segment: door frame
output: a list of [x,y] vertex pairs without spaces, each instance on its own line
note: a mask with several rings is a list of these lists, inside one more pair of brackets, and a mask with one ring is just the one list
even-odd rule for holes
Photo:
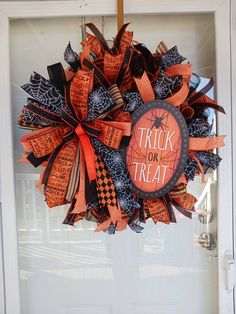
[[[235,1],[231,1],[231,57],[232,55],[231,62],[232,62],[231,67],[232,78],[231,82],[232,86],[232,108],[233,108],[233,103],[235,107],[236,101],[236,91],[233,87],[235,87],[236,85],[236,57],[232,57],[236,55],[236,3]],[[232,151],[233,161],[236,160],[236,127],[235,123],[236,119],[236,107],[232,112],[232,143],[234,143],[234,145],[232,145]],[[233,193],[233,227],[234,239],[233,237],[234,245],[234,253],[233,251],[234,261],[236,258],[236,204],[236,198]],[[236,164],[234,161],[233,166],[233,190],[235,194],[236,188]],[[236,287],[234,290],[234,310],[236,313]]]
[[[2,223],[0,227],[2,231],[4,278],[4,286],[4,314],[20,314],[20,295],[17,240],[16,207],[13,157],[11,99],[10,59],[9,32],[11,19],[22,18],[68,17],[77,16],[97,16],[116,15],[116,0],[100,0],[98,7],[97,0],[77,0],[75,1],[52,1],[20,2],[0,2],[0,36],[2,45],[0,51],[1,68],[0,75],[0,117],[4,117],[0,124],[1,144],[0,149],[1,173],[2,217]],[[232,93],[232,78],[236,84],[236,77],[232,75],[231,66],[236,66],[231,57],[233,46],[235,51],[236,42],[231,46],[232,31],[231,26],[231,0],[168,0],[147,0],[140,2],[130,0],[125,3],[125,14],[152,14],[209,13],[214,14],[215,20],[216,48],[216,78],[217,101],[225,108],[227,115],[219,115],[218,120],[218,133],[227,134],[226,145],[221,151],[222,162],[218,171],[218,261],[219,314],[233,314],[233,294],[226,291],[225,251],[234,249],[233,236],[233,168],[235,177],[236,173],[233,167],[233,148],[236,156],[232,141],[236,136],[235,127],[233,131],[232,114],[232,100],[236,99],[236,95]]]

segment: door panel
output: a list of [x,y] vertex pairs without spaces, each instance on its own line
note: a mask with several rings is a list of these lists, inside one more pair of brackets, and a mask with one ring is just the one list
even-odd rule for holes
[[[47,77],[46,66],[63,60],[63,52],[69,40],[75,50],[79,50],[81,39],[80,26],[81,22],[80,18],[63,18],[57,19],[12,20],[10,31],[12,94],[14,137],[15,169],[17,212],[18,243],[20,276],[21,306],[22,314],[73,314],[77,313],[86,314],[168,314],[172,313],[213,314],[217,313],[217,263],[216,250],[208,250],[200,246],[198,242],[199,235],[204,232],[211,232],[216,240],[216,216],[217,206],[213,202],[215,196],[216,176],[213,172],[206,178],[210,180],[209,188],[201,184],[200,179],[191,184],[190,191],[199,198],[204,193],[198,209],[213,211],[213,220],[211,224],[201,224],[197,213],[191,221],[176,212],[178,223],[169,226],[148,222],[142,234],[136,234],[128,230],[113,236],[102,233],[93,233],[95,226],[92,222],[79,222],[76,228],[67,226],[61,224],[66,212],[66,207],[48,209],[44,203],[44,198],[35,188],[40,172],[18,162],[22,151],[18,139],[26,132],[17,127],[16,121],[27,96],[19,87],[27,82],[33,70]],[[161,16],[156,15],[147,17],[132,16],[127,19],[133,22],[129,28],[135,32],[135,39],[142,41],[153,51],[159,41],[164,40],[169,47],[177,45],[181,53],[193,63],[193,70],[205,77],[215,76],[214,22],[212,15],[193,15]],[[116,19],[107,16],[104,20],[104,33],[106,38],[112,39],[116,31]],[[88,18],[85,22],[94,22],[101,27],[102,18]]]

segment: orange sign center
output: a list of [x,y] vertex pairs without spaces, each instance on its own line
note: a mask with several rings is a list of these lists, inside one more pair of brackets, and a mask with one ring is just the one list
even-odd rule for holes
[[126,152],[126,161],[128,170],[137,193],[138,190],[144,193],[154,193],[163,189],[169,185],[173,185],[181,174],[180,161],[182,169],[184,165],[183,158],[185,162],[186,154],[186,139],[187,133],[186,124],[182,115],[173,105],[165,102],[153,102],[148,104],[151,109],[145,108],[146,104],[138,110],[138,114],[134,113],[134,121],[132,133],[132,137]]

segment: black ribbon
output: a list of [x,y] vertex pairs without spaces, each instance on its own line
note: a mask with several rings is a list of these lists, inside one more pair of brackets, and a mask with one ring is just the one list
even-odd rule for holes
[[118,32],[114,40],[114,42],[113,47],[116,48],[119,52],[120,48],[120,45],[122,37],[127,27],[130,23],[127,23],[123,25]]
[[61,63],[58,63],[51,65],[47,67],[48,72],[49,76],[50,79],[53,84],[64,94],[64,87],[66,84],[66,78],[65,73],[63,67]]
[[214,85],[214,81],[212,77],[209,82],[199,91],[193,96],[189,99],[189,105],[190,105],[202,96],[206,94],[213,86]]
[[102,46],[105,51],[109,51],[110,49],[103,35],[93,23],[88,23],[86,24],[85,24],[93,33],[99,41],[100,42]]

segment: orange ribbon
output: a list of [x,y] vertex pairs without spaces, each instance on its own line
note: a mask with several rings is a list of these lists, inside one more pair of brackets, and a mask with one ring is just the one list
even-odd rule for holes
[[136,84],[143,101],[146,102],[148,102],[154,100],[155,98],[154,92],[150,81],[146,72],[145,70],[141,78],[135,78],[134,76],[134,80]]
[[172,201],[173,200],[182,208],[189,211],[193,211],[194,209],[194,204],[196,203],[197,199],[192,195],[186,192],[185,193],[178,196],[171,196]]
[[103,49],[98,39],[94,36],[90,34],[87,34],[87,38],[83,41],[81,43],[84,47],[88,46],[92,52],[96,54],[97,57],[102,57],[103,53]]
[[80,123],[75,129],[75,131],[79,138],[85,157],[85,161],[89,179],[90,182],[96,179],[96,175],[95,158],[94,150],[91,144],[89,136],[87,135],[81,125]]
[[165,70],[165,74],[166,74],[170,77],[176,76],[180,75],[184,77],[183,78],[185,82],[189,82],[189,80],[192,74],[192,65],[190,64],[177,64],[169,67]]
[[32,133],[24,135],[20,140],[25,152],[33,152],[36,158],[38,158],[49,154],[53,151],[54,151],[56,147],[62,143],[63,139],[63,135],[65,135],[68,130],[68,127],[60,126],[58,127],[46,127],[32,132]]
[[108,121],[99,120],[95,120],[90,123],[90,125],[91,125],[100,131],[100,133],[97,138],[104,144],[112,148],[117,149],[119,148],[121,140],[123,136],[130,136],[131,134],[131,123],[129,122]]
[[221,135],[221,136],[212,137],[200,138],[189,138],[189,150],[196,151],[206,151],[213,150],[213,149],[221,147],[225,145],[224,142],[225,135]]
[[178,106],[182,104],[186,99],[188,95],[189,91],[189,89],[186,83],[187,82],[183,82],[183,84],[179,91],[172,96],[169,97],[164,100],[176,106]]
[[145,205],[148,210],[151,217],[153,219],[154,223],[161,222],[168,224],[170,223],[170,216],[167,208],[165,204],[159,199],[152,200],[146,199],[145,198],[144,203]]
[[93,83],[93,73],[89,71],[84,71],[79,69],[76,73],[71,82],[70,87],[70,100],[73,107],[78,118],[84,121],[87,117],[88,106],[87,105],[89,92]]
[[61,205],[65,203],[65,198],[68,184],[70,177],[71,169],[72,169],[78,145],[78,141],[75,137],[73,140],[63,145],[55,159],[52,166],[47,182],[45,194],[46,201],[49,207],[53,207]]

